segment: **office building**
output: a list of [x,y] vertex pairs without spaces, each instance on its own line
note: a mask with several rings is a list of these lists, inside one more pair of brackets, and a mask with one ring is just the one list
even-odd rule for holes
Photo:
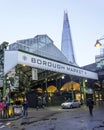
[[70,26],[68,18],[68,15],[65,11],[64,13],[63,28],[62,35],[61,50],[62,52],[71,64],[76,65],[77,65],[75,59],[74,51],[73,46],[71,34]]

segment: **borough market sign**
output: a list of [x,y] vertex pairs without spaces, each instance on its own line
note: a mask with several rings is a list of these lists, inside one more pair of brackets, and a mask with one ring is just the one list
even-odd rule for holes
[[[94,72],[82,69],[82,68],[70,65],[71,64],[67,64],[55,61],[54,60],[45,58],[38,56],[26,53],[27,52],[15,51],[13,51],[9,52],[5,52],[8,54],[5,54],[5,61],[8,60],[8,62],[14,62],[13,61],[13,57],[15,62],[14,65],[19,64],[24,64],[28,66],[30,66],[34,68],[36,68],[48,70],[61,73],[73,75],[82,77],[94,79],[98,79],[98,74]],[[5,73],[8,73],[6,72],[13,68],[13,63],[9,63],[8,67],[6,64],[7,62],[5,62]],[[12,61],[8,59],[11,59],[12,57]]]

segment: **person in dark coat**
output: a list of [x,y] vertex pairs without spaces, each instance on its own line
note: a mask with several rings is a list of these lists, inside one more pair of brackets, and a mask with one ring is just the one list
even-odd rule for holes
[[89,112],[92,117],[93,115],[93,110],[94,100],[93,102],[92,98],[88,98],[87,103],[88,108],[89,106]]
[[23,113],[24,117],[27,117],[28,115],[28,101],[25,99],[23,103]]
[[38,95],[36,95],[36,99],[34,100],[36,100],[35,104],[36,102],[35,107],[38,111],[39,106],[38,101]]

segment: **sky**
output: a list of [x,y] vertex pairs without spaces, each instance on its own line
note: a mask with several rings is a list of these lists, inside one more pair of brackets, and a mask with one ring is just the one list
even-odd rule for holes
[[[102,38],[104,35],[104,0],[0,0],[0,43],[2,43],[6,40],[10,44],[17,41],[18,40],[26,39],[35,37],[37,35],[42,34],[46,34],[53,40],[55,45],[61,50],[61,43],[62,35],[63,21],[64,11],[67,11],[69,20],[72,38],[77,65],[82,66],[87,65],[95,62],[95,55],[99,55],[100,53],[100,48],[95,48],[94,45],[97,39]],[[103,39],[101,43],[104,43]]]

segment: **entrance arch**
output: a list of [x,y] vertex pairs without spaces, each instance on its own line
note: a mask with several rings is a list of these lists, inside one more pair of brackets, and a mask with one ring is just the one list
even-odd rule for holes
[[[45,84],[47,89],[48,76],[49,77],[56,75],[55,76],[58,74],[73,75],[73,76],[85,78],[97,80],[98,78],[98,77],[97,73],[86,70],[79,67],[74,66],[69,64],[67,64],[50,59],[44,57],[29,53],[29,52],[22,51],[18,50],[20,51],[5,51],[4,69],[5,76],[9,71],[15,67],[18,68],[19,65],[21,71],[22,69],[23,71],[24,72],[19,72],[21,77],[21,73],[25,76],[23,77],[28,77],[26,79],[30,78],[31,81],[32,72],[32,68],[34,68],[38,70],[39,71],[34,74],[37,75],[38,75],[37,81],[36,79],[35,82],[43,80],[43,84]],[[47,75],[43,72],[48,71],[49,73]],[[29,85],[28,83],[27,88],[28,90]],[[28,68],[26,70],[25,72],[25,68]],[[23,66],[24,64],[26,66]],[[28,74],[25,73],[27,72]],[[25,67],[23,68],[21,67]],[[57,78],[56,79],[57,81]],[[27,80],[26,81],[27,83]]]

